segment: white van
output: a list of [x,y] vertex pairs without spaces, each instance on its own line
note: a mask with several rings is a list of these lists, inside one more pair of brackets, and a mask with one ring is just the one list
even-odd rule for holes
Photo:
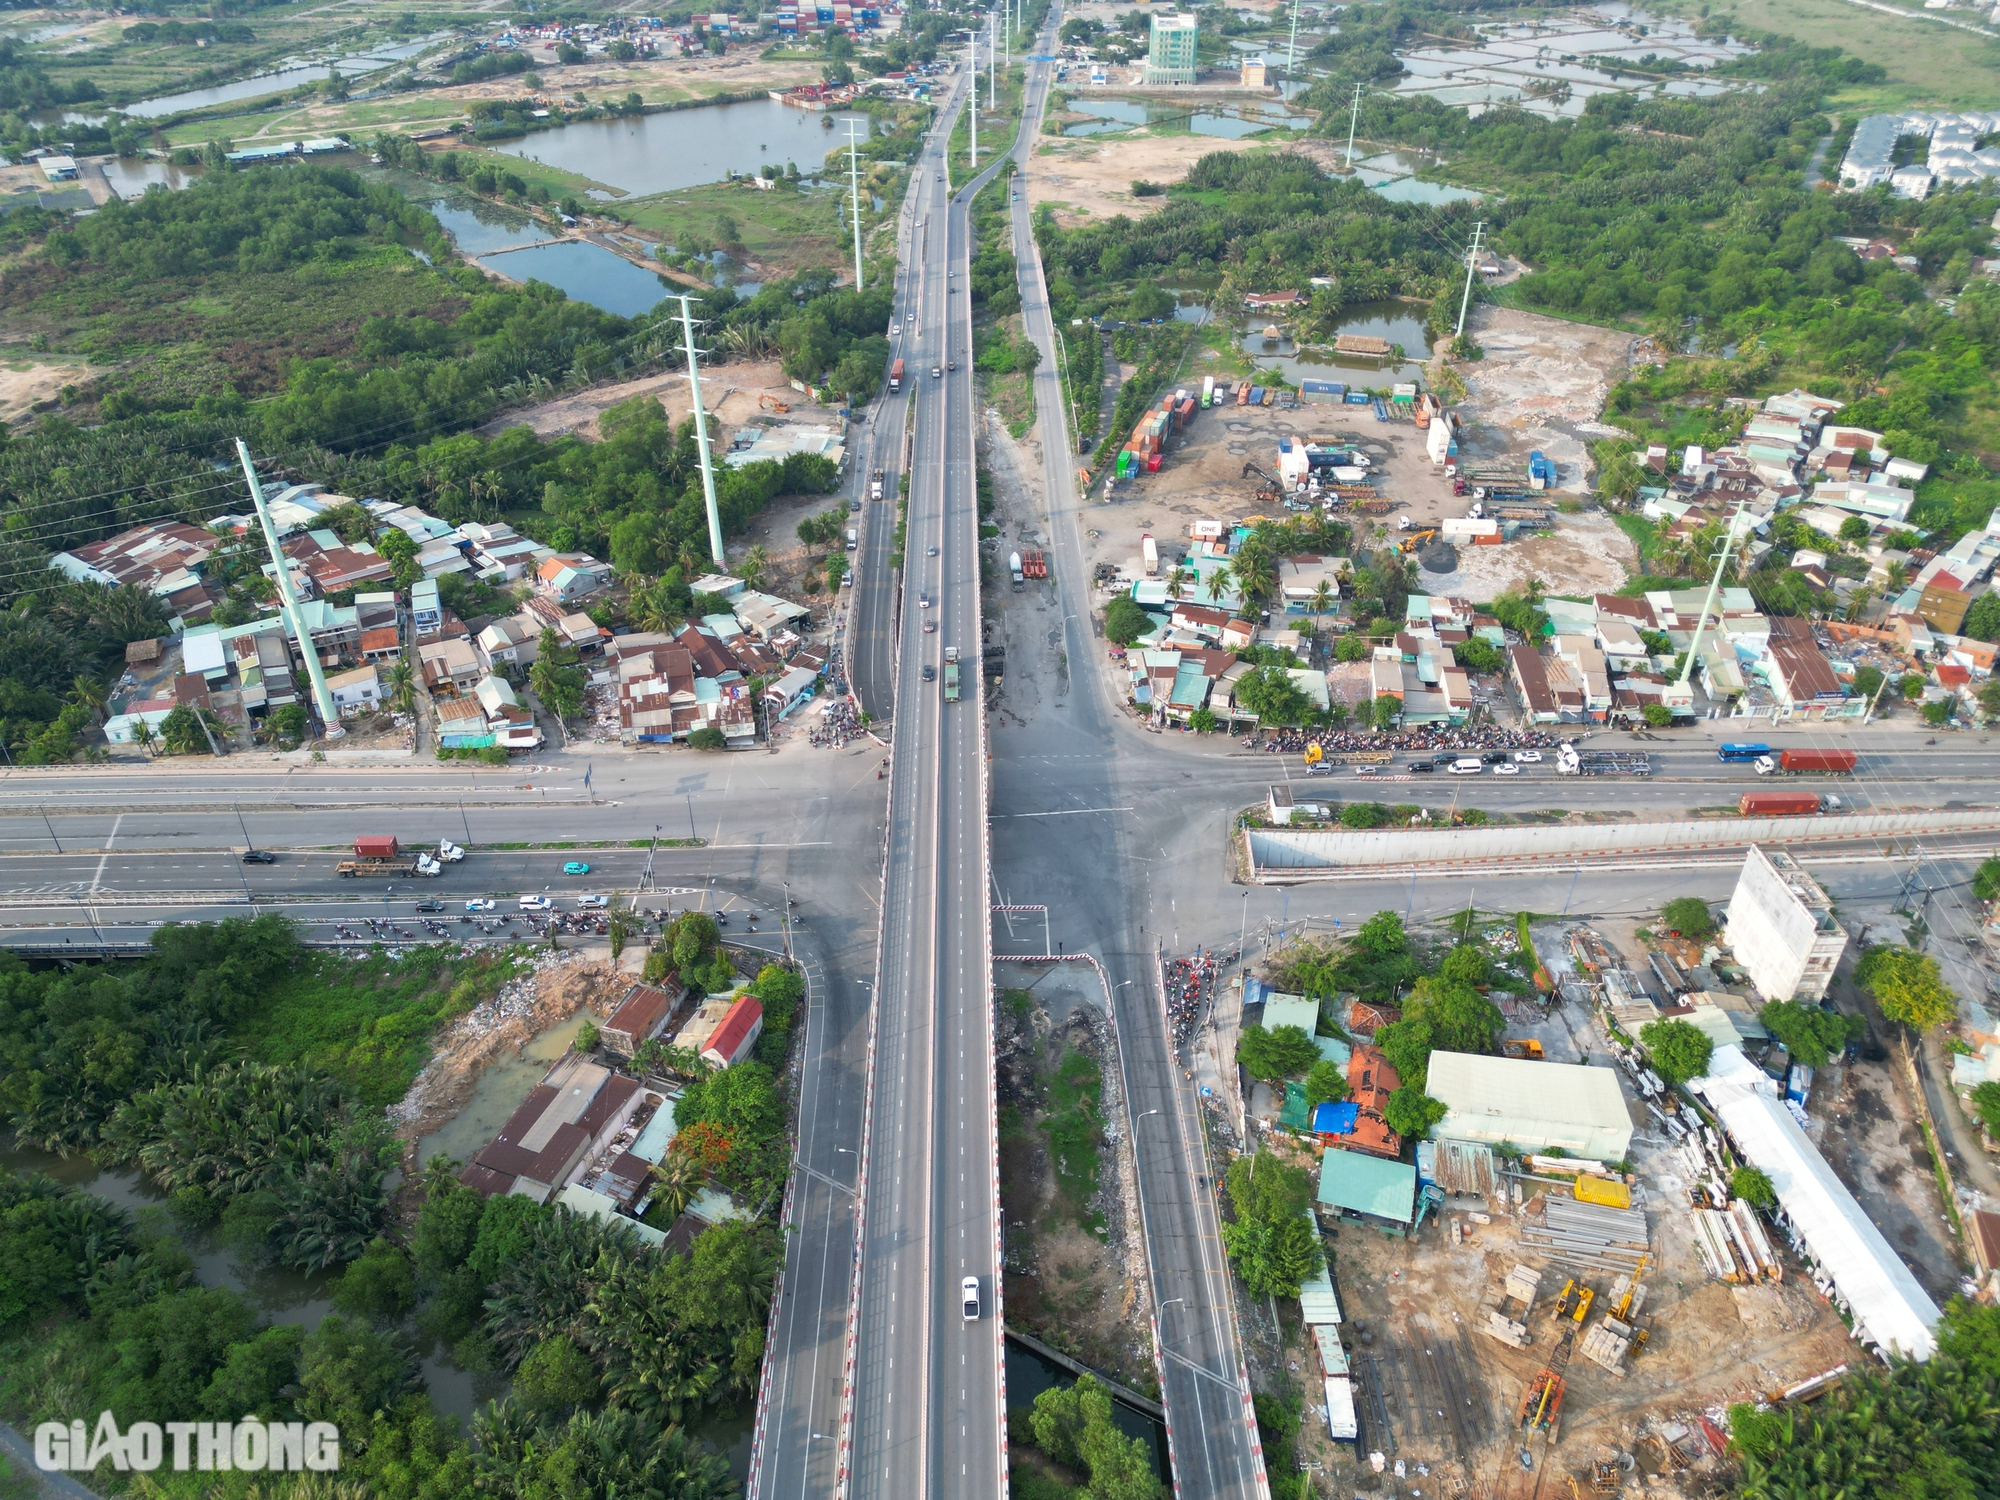
[[1461,757],[1454,762],[1450,768],[1450,774],[1456,775],[1473,774],[1480,774],[1484,769],[1484,763],[1477,757]]
[[519,909],[523,911],[544,911],[552,909],[553,903],[549,897],[544,895],[524,895],[519,898]]

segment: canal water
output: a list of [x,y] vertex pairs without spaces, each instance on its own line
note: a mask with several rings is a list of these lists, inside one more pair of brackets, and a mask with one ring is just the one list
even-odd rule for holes
[[302,63],[281,70],[215,86],[155,97],[124,107],[124,113],[137,118],[153,118],[280,93],[309,82],[324,81],[331,65],[345,77],[356,77],[390,68],[423,52],[442,38],[443,34],[422,40],[384,46],[329,62]]
[[1122,99],[1070,98],[1068,109],[1094,117],[1089,120],[1071,123],[1063,129],[1064,136],[1079,137],[1118,132],[1142,126],[1157,126],[1169,133],[1181,132],[1236,140],[1278,126],[1302,131],[1312,123],[1310,116],[1293,113],[1276,102],[1194,111],[1162,104]]
[[[1301,351],[1286,331],[1287,323],[1266,314],[1252,314],[1238,322],[1239,345],[1258,369],[1278,371],[1294,386],[1306,379],[1329,380],[1375,388],[1419,379],[1421,359],[1428,347],[1424,326],[1426,310],[1421,304],[1393,298],[1380,302],[1356,304],[1345,311],[1336,332],[1381,338],[1400,345],[1417,360],[1400,361],[1336,354],[1330,348]],[[1263,330],[1271,325],[1281,330],[1279,338],[1267,338]]]
[[666,111],[642,116],[574,123],[494,145],[495,150],[575,173],[632,195],[646,195],[716,182],[731,172],[754,175],[762,166],[794,164],[805,176],[817,175],[827,153],[848,142],[848,122],[854,122],[863,141],[872,133],[872,117],[863,113],[803,111],[766,98],[735,103]]
[[[1010,1337],[1005,1342],[1006,1401],[1010,1414],[1028,1410],[1042,1391],[1052,1388],[1068,1388],[1076,1382],[1070,1372],[1037,1354]],[[1164,1426],[1145,1414],[1113,1402],[1114,1422],[1124,1435],[1146,1442],[1162,1481],[1171,1485],[1172,1477]]]
[[567,296],[623,317],[635,317],[653,310],[670,292],[666,279],[628,261],[602,246],[582,241],[568,241],[500,252],[480,257],[481,264],[513,281],[540,280],[558,288]]

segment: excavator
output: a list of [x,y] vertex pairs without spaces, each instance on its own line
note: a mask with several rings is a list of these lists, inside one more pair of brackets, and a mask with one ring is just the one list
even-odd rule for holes
[[1243,468],[1241,477],[1246,478],[1254,477],[1261,482],[1255,498],[1258,503],[1282,502],[1284,495],[1283,485],[1253,462],[1246,462]]
[[788,404],[780,402],[766,394],[760,392],[758,397],[760,410],[766,410],[781,413],[788,413],[791,409]]
[[1395,549],[1398,553],[1406,555],[1413,554],[1423,545],[1435,539],[1438,535],[1437,529],[1431,528],[1410,533],[1396,542]]

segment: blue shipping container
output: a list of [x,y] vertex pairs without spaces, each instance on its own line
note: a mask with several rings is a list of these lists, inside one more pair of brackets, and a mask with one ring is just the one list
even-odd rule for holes
[[1370,399],[1365,392],[1357,391],[1348,391],[1345,396],[1345,404],[1364,406],[1368,405]]

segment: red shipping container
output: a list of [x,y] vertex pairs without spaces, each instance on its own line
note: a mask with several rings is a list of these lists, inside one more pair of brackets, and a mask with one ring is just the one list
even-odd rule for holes
[[389,859],[397,857],[399,850],[398,840],[395,836],[381,835],[362,835],[354,840],[354,850],[357,857],[364,859]]
[[1821,809],[1821,799],[1816,793],[1745,793],[1740,797],[1739,810],[1741,816],[1788,816],[1817,814]]
[[1152,473],[1159,472],[1162,464],[1162,456],[1158,453],[1153,453],[1148,456],[1146,463],[1147,472]]
[[1780,752],[1779,765],[1785,771],[1811,771],[1835,773],[1853,772],[1857,762],[1856,752],[1846,750],[1788,750]]

